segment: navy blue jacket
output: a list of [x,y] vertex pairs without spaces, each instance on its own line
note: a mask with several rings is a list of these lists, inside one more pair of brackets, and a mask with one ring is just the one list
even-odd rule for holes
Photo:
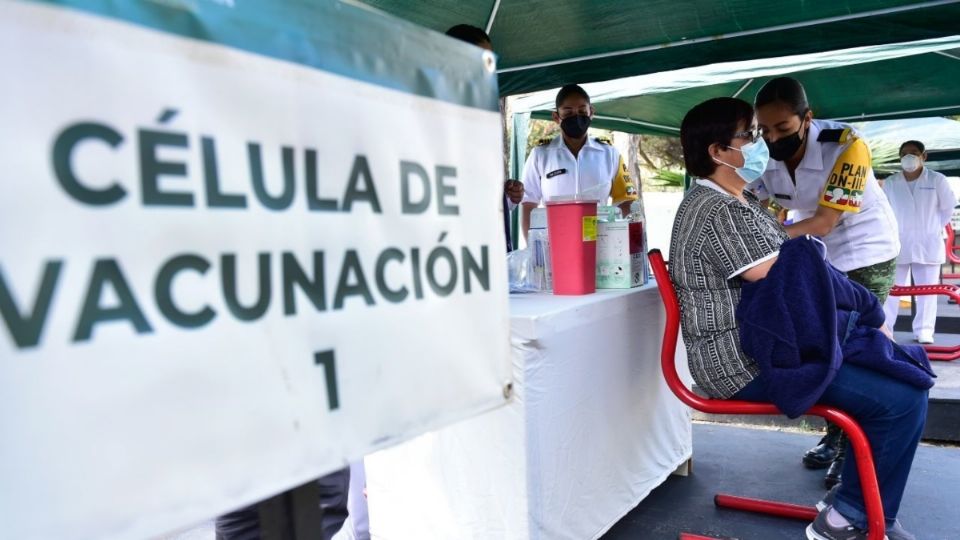
[[833,379],[842,362],[868,367],[923,389],[932,387],[934,374],[922,346],[899,346],[878,330],[884,324],[884,314],[876,296],[825,261],[821,242],[801,236],[782,244],[778,259],[764,280],[742,284],[742,297],[736,312],[742,349],[759,364],[761,379],[773,403],[789,418],[800,416],[816,403]]

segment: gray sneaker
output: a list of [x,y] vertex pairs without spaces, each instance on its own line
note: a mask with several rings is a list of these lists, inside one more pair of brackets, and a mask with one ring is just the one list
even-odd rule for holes
[[[892,525],[888,524],[886,528],[886,536],[887,540],[916,540],[916,537],[911,533],[905,530],[899,520],[895,520]],[[816,503],[816,508],[821,513],[825,508],[833,506],[833,505],[840,483],[829,490],[821,500]]]
[[826,517],[832,507],[828,506],[820,511],[816,519],[806,528],[806,536],[808,540],[867,540],[867,533],[851,525],[843,527],[837,528],[830,526]]
[[841,484],[837,484],[826,492],[825,496],[819,501],[815,505],[818,512],[823,510],[829,506],[833,506],[836,494]]
[[915,536],[904,529],[899,521],[900,520],[895,520],[893,524],[886,527],[886,538],[889,540],[916,540]]

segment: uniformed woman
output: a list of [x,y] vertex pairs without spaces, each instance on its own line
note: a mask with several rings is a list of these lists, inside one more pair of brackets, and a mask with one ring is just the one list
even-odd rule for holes
[[531,212],[537,206],[554,198],[579,196],[604,202],[610,199],[614,205],[619,206],[624,215],[629,211],[630,203],[638,199],[638,193],[629,175],[624,161],[617,150],[606,140],[588,137],[588,130],[595,111],[585,90],[577,85],[567,85],[560,89],[555,100],[556,109],[552,114],[553,120],[561,127],[561,135],[551,140],[545,140],[533,148],[525,164],[523,175],[524,192],[523,201],[523,235],[527,237]]
[[[774,200],[783,208],[794,210],[795,221],[785,229],[791,238],[807,234],[822,238],[827,247],[829,262],[875,294],[883,305],[893,284],[897,257],[900,250],[896,219],[889,203],[873,173],[869,148],[847,124],[814,119],[803,87],[798,80],[781,76],[767,82],[756,95],[755,104],[758,125],[769,148],[771,160],[764,174],[754,186],[759,197]],[[825,481],[829,488],[840,480],[845,445],[841,430],[835,426],[828,426],[827,436],[804,456],[804,464],[811,468],[829,467]]]

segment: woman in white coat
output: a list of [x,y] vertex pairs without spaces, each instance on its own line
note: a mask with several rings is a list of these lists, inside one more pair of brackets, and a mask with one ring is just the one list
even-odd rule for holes
[[[897,261],[895,281],[896,285],[910,285],[911,274],[915,285],[938,284],[940,267],[945,261],[944,227],[948,223],[957,200],[944,175],[923,166],[927,156],[923,143],[911,140],[903,143],[900,148],[902,171],[888,178],[884,184],[884,190],[898,221],[901,250]],[[937,306],[937,296],[917,296],[917,313],[913,321],[914,339],[922,343],[933,343]],[[897,318],[899,297],[889,297],[885,303],[886,324],[892,329]]]

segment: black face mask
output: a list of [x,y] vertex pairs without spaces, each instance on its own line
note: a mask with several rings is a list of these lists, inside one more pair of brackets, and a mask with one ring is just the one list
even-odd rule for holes
[[792,157],[803,144],[803,140],[800,136],[800,132],[804,131],[806,136],[806,130],[801,126],[796,133],[786,137],[783,137],[772,143],[765,140],[769,150],[770,158],[782,162]]
[[569,137],[575,139],[579,139],[585,135],[591,123],[591,118],[585,115],[569,116],[561,121],[560,126],[563,132]]

